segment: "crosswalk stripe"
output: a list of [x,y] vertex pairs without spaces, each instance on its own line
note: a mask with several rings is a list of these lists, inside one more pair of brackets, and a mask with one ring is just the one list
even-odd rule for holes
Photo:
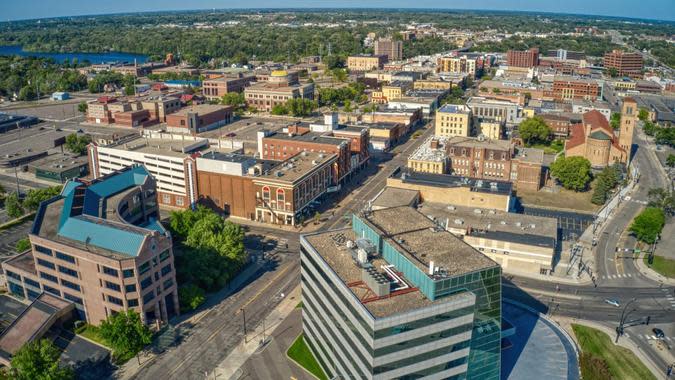
[[627,333],[624,334],[626,338],[630,338],[630,335]]
[[632,274],[627,274],[628,277],[632,277]]

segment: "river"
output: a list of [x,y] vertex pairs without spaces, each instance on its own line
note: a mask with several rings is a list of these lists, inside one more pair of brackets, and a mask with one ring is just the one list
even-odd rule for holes
[[117,63],[124,62],[133,63],[135,58],[138,64],[141,64],[147,61],[147,56],[138,54],[118,52],[94,53],[56,53],[36,52],[24,51],[21,46],[0,46],[0,56],[14,55],[53,58],[57,63],[61,63],[68,59],[71,63],[75,57],[81,63],[87,60],[92,64],[109,63]]

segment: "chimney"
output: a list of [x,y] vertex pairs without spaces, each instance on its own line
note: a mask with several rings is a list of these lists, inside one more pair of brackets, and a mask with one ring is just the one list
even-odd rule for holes
[[438,149],[440,145],[438,139],[432,139],[430,143],[430,148],[433,149]]

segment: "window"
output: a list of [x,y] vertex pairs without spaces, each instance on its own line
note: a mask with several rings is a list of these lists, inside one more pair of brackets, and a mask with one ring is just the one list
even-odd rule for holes
[[123,272],[123,277],[126,278],[130,278],[134,276],[134,269],[124,269]]
[[142,281],[141,280],[140,286],[141,284],[141,289],[143,290],[152,285],[153,281],[152,282],[152,277],[149,276]]
[[147,272],[150,268],[150,261],[146,262],[140,266],[139,267],[139,275],[141,275]]
[[82,305],[83,305],[83,300],[79,297],[74,296],[64,292],[63,294],[65,299],[69,300],[77,304]]
[[128,300],[127,301],[128,307],[137,307],[139,305],[138,300],[139,299],[130,299]]
[[39,283],[35,281],[28,278],[24,278],[24,281],[26,285],[29,285],[38,288],[40,287]]
[[136,290],[136,285],[134,284],[127,284],[129,285],[125,285],[125,291],[129,293],[130,292],[135,292]]
[[170,204],[171,202],[171,196],[168,194],[162,194],[162,202],[165,204]]
[[268,201],[269,201],[270,197],[270,189],[268,186],[264,186],[262,190],[263,196],[263,200]]
[[108,295],[106,297],[108,302],[121,306],[123,305],[123,303],[121,299]]
[[56,257],[64,261],[75,264],[75,262],[76,262],[74,257],[63,253],[61,252],[56,251]]
[[161,269],[161,273],[163,277],[164,276],[170,273],[171,273],[171,266],[170,264],[165,266]]
[[147,303],[155,298],[155,296],[154,291],[152,291],[143,296],[143,302],[146,303]]
[[38,258],[37,260],[38,264],[44,267],[49,268],[53,270],[55,269],[55,265],[51,262]]
[[52,250],[42,246],[36,245],[34,247],[35,251],[47,255],[52,256]]
[[15,279],[19,281],[21,281],[21,276],[15,273],[10,271],[6,271],[6,275],[11,278]]
[[119,292],[121,291],[121,288],[119,284],[112,283],[108,281],[105,281],[105,286],[108,290],[109,289]]
[[55,283],[58,283],[58,281],[57,277],[54,276],[43,272],[39,272],[40,278],[42,278]]
[[163,285],[164,289],[165,290],[169,289],[172,285],[173,287],[173,280],[174,279],[170,278],[165,281],[164,281]]
[[66,274],[73,277],[78,278],[78,272],[69,268],[61,266],[58,266],[59,273],[60,272]]
[[182,197],[176,197],[176,205],[179,206],[183,206],[184,204],[184,198]]
[[44,291],[55,295],[59,297],[61,296],[61,295],[60,291],[47,285],[44,285],[43,287]]
[[62,279],[61,282],[62,285],[74,290],[81,291],[81,290],[80,286],[76,284],[69,281],[65,280]]
[[162,262],[169,258],[170,257],[170,253],[169,250],[166,250],[159,254],[160,263],[161,262]]
[[118,271],[115,269],[109,267],[103,266],[103,273],[114,277],[118,277]]

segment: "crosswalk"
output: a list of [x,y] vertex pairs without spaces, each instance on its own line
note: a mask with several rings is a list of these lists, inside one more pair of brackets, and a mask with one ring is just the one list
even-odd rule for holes
[[602,279],[609,279],[626,278],[631,278],[632,276],[632,274],[618,274],[616,275],[604,275],[603,274]]
[[[635,333],[635,334],[624,333],[623,337],[629,338],[632,336],[639,339],[646,340],[659,340],[655,335],[647,334],[639,334]],[[665,337],[661,339],[662,340],[669,341],[667,342],[675,341],[675,338],[667,337]]]
[[670,304],[671,306],[671,308],[675,309],[675,297],[671,294],[669,289],[665,288],[660,289],[665,293],[666,298]]

